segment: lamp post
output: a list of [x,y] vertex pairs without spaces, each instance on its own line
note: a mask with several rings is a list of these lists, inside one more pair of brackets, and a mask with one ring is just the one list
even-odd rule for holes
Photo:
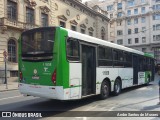
[[158,84],[159,86],[159,106],[160,104],[160,79]]
[[5,80],[4,84],[6,84],[6,89],[8,89],[7,80],[7,66],[6,61],[7,63],[7,58],[8,54],[6,50],[5,49],[3,53],[5,65]]

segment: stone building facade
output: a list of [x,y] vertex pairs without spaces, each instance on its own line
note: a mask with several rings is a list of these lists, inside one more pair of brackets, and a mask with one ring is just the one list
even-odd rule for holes
[[107,12],[101,9],[100,7],[96,6],[92,9],[81,3],[81,0],[0,0],[0,55],[0,78],[4,78],[4,61],[3,52],[5,49],[8,53],[7,68],[7,76],[10,77],[17,77],[18,75],[18,40],[22,32],[28,29],[31,29],[36,27],[49,26],[61,26],[79,32],[92,36],[103,39],[107,39],[108,37],[108,27],[109,19],[107,16]]

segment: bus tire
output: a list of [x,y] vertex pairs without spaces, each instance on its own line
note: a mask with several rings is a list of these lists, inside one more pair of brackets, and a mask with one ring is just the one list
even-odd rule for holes
[[120,94],[121,90],[121,81],[118,79],[117,78],[114,84],[114,89],[113,94],[116,96]]
[[101,99],[105,99],[108,98],[110,91],[110,86],[108,81],[104,80],[101,85],[100,97]]

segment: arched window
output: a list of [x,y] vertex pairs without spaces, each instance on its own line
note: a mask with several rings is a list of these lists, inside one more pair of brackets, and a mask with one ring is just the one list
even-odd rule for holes
[[105,38],[105,30],[103,26],[101,29],[101,39],[104,40]]
[[8,41],[8,61],[12,62],[16,62],[17,58],[16,60],[16,44],[15,40],[11,39]]

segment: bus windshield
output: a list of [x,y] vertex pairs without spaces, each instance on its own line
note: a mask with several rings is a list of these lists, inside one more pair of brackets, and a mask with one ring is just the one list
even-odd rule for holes
[[55,34],[55,29],[53,28],[46,28],[40,29],[40,28],[35,30],[31,30],[23,33],[22,36],[22,60],[33,60],[48,59],[52,59],[53,53],[54,40]]

